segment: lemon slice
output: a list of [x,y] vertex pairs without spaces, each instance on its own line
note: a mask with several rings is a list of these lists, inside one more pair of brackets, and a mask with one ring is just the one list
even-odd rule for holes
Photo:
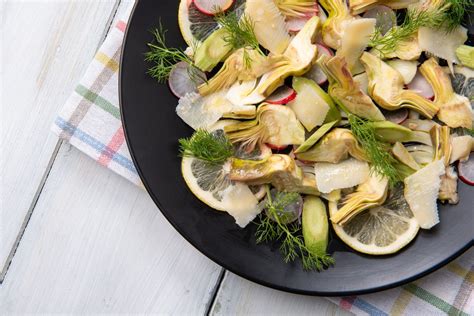
[[[366,210],[356,216],[343,226],[332,223],[335,232],[340,239],[350,247],[355,250],[366,254],[375,255],[385,255],[395,253],[407,245],[415,238],[419,228],[418,223],[404,198],[402,189],[398,188],[392,190],[384,205]],[[329,202],[329,211],[330,215],[335,214],[340,206],[341,199],[337,202]]]
[[[181,0],[178,9],[178,24],[183,37],[188,46],[193,47],[197,44],[202,41],[218,28],[218,25],[213,16],[202,13],[197,9],[192,0]],[[236,12],[239,17],[242,14],[244,7],[245,0],[236,0],[235,2],[229,10]]]
[[195,38],[192,31],[191,30],[191,26],[192,24],[189,18],[189,8],[192,3],[192,0],[181,0],[180,3],[178,10],[178,22],[181,33],[186,43],[191,47],[192,47],[193,43],[195,40]]
[[[243,183],[236,182],[232,181],[228,178],[229,164],[225,162],[221,164],[210,164],[204,161],[190,157],[183,157],[181,167],[182,175],[187,185],[194,195],[204,203],[214,209],[227,212],[235,218],[236,222],[239,226],[244,227],[261,212],[259,201],[264,195],[260,186],[249,186]],[[260,159],[272,153],[270,149],[258,148],[251,153],[245,153],[248,159]],[[224,120],[218,122],[214,127],[213,133],[220,134],[224,134],[223,127],[234,122],[233,120]],[[236,150],[236,155],[240,155],[240,151]]]

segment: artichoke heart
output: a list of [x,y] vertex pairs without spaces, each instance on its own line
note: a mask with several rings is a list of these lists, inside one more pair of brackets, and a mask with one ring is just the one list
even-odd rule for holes
[[404,146],[402,143],[398,142],[392,147],[392,152],[395,158],[405,165],[416,171],[417,170],[421,169],[420,165],[419,165],[410,153]]
[[323,40],[326,45],[334,49],[339,49],[341,45],[341,41],[348,26],[349,22],[355,19],[350,13],[345,0],[320,0],[319,3],[328,13],[328,18],[324,23],[322,28]]
[[335,128],[325,136],[310,149],[304,152],[297,153],[296,157],[301,160],[315,162],[322,162],[337,163],[348,158],[349,155],[359,160],[366,161],[367,159],[364,151],[350,130],[339,128]]
[[411,90],[405,90],[403,78],[401,74],[373,54],[366,52],[362,54],[361,60],[365,67],[369,80],[368,90],[370,95],[378,105],[387,110],[396,110],[400,108],[406,107],[414,110],[431,119],[440,109],[437,105]]
[[331,221],[336,224],[343,225],[350,221],[355,216],[364,210],[373,207],[382,205],[386,200],[388,192],[388,180],[375,173],[372,173],[368,180],[358,186],[356,191],[348,195],[344,204],[336,213],[331,216]]
[[367,95],[362,92],[359,84],[355,81],[350,72],[345,59],[337,56],[330,58],[327,56],[322,56],[318,61],[321,68],[327,76],[329,81],[329,86],[328,91],[331,97],[344,109],[360,117],[375,121],[382,121],[385,119],[382,113]]
[[439,107],[438,118],[447,125],[452,128],[460,127],[471,128],[473,123],[471,106],[468,98],[464,96],[459,95],[454,92],[451,81],[448,74],[445,73],[434,58],[430,58],[420,66],[420,70],[432,87],[435,95],[434,103]]
[[438,198],[439,200],[444,203],[446,202],[450,204],[457,204],[459,201],[459,196],[457,192],[458,176],[456,172],[453,167],[447,167],[444,175],[441,176],[440,191],[439,189]]
[[[383,59],[399,58],[400,60],[411,61],[415,61],[421,56],[422,50],[419,44],[418,39],[418,32],[415,32],[413,35],[399,40],[395,48],[393,49],[388,49],[381,45],[376,46],[369,52],[380,58]],[[394,36],[395,31],[396,32],[397,28],[395,27],[388,31],[383,37],[388,39]]]
[[450,128],[447,126],[434,126],[430,132],[431,137],[434,151],[434,160],[443,160],[445,167],[449,165],[452,149],[451,145],[450,132]]
[[239,158],[231,158],[230,163],[230,167],[229,178],[234,181],[240,181],[252,185],[258,185],[271,183],[278,191],[295,192],[314,195],[319,195],[314,177],[305,176],[301,169],[297,166],[294,159],[287,155],[274,154],[267,158],[259,161],[238,159]]
[[352,15],[357,15],[369,10],[376,6],[381,5],[387,6],[393,9],[401,9],[406,8],[410,5],[417,2],[417,0],[350,0],[349,3],[350,11]]
[[[283,61],[283,56],[274,56],[268,57],[253,49],[241,48],[232,53],[224,62],[222,66],[216,74],[209,80],[198,87],[199,93],[204,96],[211,94],[220,90],[226,89],[233,85],[237,80],[246,81],[260,77],[263,74],[278,66],[279,62]],[[251,61],[249,63],[245,62],[249,60]]]
[[319,18],[315,16],[306,22],[304,26],[292,40],[283,55],[276,55],[272,57],[278,60],[278,63],[273,63],[273,69],[262,76],[257,86],[254,90],[248,97],[244,99],[244,104],[256,104],[261,102],[279,87],[283,84],[285,79],[290,76],[298,76],[304,74],[311,66],[317,54],[317,46],[314,44],[319,26]]
[[287,17],[304,17],[308,14],[315,13],[317,10],[317,0],[274,0],[275,3],[280,11]]
[[278,146],[283,146],[293,144],[302,144],[304,141],[305,133],[304,128],[295,116],[295,114],[290,108],[271,104],[263,104],[258,107],[256,119],[249,121],[238,122],[224,127],[224,131],[233,143],[239,142],[250,151],[258,144],[265,143],[269,143]]

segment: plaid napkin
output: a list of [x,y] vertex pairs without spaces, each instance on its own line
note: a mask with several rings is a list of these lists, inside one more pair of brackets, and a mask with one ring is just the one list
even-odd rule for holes
[[[52,130],[61,138],[69,142],[101,164],[107,167],[136,184],[141,183],[126,146],[120,116],[118,94],[118,72],[121,47],[128,14],[126,19],[118,21],[95,56],[84,76],[64,106],[54,123]],[[413,283],[394,289],[368,295],[329,299],[344,309],[358,315],[431,315],[438,314],[461,315],[474,315],[474,297],[473,293],[474,273],[474,250],[472,249],[460,258],[434,273]]]
[[62,139],[69,142],[101,164],[107,167],[136,184],[141,183],[128,151],[120,118],[118,91],[118,75],[121,45],[126,27],[126,22],[119,20],[110,32],[89,66],[84,76],[71,95],[56,119],[52,129]]

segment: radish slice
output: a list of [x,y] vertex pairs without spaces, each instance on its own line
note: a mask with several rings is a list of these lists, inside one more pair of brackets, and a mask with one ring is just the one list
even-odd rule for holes
[[474,186],[474,155],[470,155],[469,159],[467,161],[463,162],[459,162],[458,166],[459,178],[465,183],[469,185]]
[[232,5],[234,1],[235,0],[193,0],[196,7],[199,11],[207,15],[214,15],[217,13],[224,12],[229,9]]
[[404,122],[408,117],[409,111],[405,108],[400,109],[395,111],[385,111],[387,110],[382,111],[386,119],[387,120],[397,124],[400,124]]
[[291,101],[295,99],[297,94],[296,91],[291,88],[287,86],[281,86],[274,92],[265,100],[268,103],[280,105],[286,104]]
[[318,15],[319,11],[319,6],[315,5],[314,9],[304,14],[304,16],[287,18],[286,23],[290,32],[298,32],[301,30],[308,20],[314,16]]
[[428,99],[433,99],[434,97],[434,92],[430,84],[429,83],[420,72],[417,72],[417,73],[412,81],[407,85],[408,89],[410,89],[424,97]]
[[285,149],[289,146],[287,145],[279,146],[277,145],[266,143],[267,146],[273,150],[278,151],[280,151]]
[[[327,80],[327,77],[317,64],[314,64],[310,69],[304,76],[307,78],[311,79],[320,85],[324,84]],[[318,49],[318,53],[317,58],[318,60],[322,55],[326,55],[331,57],[335,54],[328,48],[327,47],[320,44],[317,44]]]
[[305,16],[306,17],[294,17],[287,19],[286,23],[289,31],[292,32],[299,32],[303,27],[309,19],[309,18]]
[[190,78],[188,70],[190,66],[185,62],[178,62],[173,68],[170,73],[169,77],[168,82],[170,89],[175,96],[179,98],[184,97],[188,93],[193,92],[197,90],[197,86],[205,82],[205,74],[196,68],[191,71],[195,72],[195,76],[194,81]]
[[394,11],[390,8],[382,5],[378,5],[364,13],[363,18],[376,18],[376,28],[380,29],[382,35],[389,31],[392,27],[396,25],[397,18]]

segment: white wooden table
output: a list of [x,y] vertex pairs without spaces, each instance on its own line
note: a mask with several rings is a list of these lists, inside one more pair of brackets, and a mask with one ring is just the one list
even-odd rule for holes
[[49,130],[57,113],[84,72],[95,52],[105,37],[112,22],[126,9],[131,0],[100,0],[26,1],[0,1],[1,48],[0,85],[1,110],[0,115],[0,211],[1,216],[0,237],[0,313],[73,313],[78,314],[117,313],[204,314],[228,315],[239,314],[343,314],[347,313],[325,299],[282,293],[247,281],[225,270],[202,255],[182,238],[164,218],[144,191],[99,165],[71,146],[58,140]]

